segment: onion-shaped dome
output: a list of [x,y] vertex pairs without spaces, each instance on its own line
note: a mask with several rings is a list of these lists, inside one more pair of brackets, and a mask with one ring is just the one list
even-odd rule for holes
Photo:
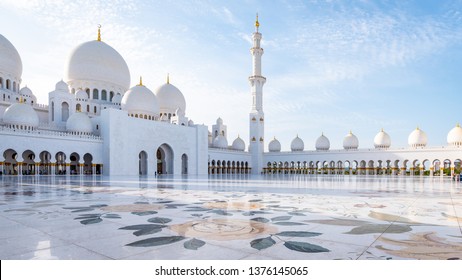
[[128,90],[124,95],[121,101],[121,106],[122,110],[127,111],[129,115],[142,118],[145,116],[152,117],[156,120],[159,116],[159,106],[156,97],[153,92],[146,87],[140,82],[140,84],[133,87]]
[[69,132],[85,134],[90,134],[93,132],[93,128],[92,123],[89,117],[85,113],[81,112],[76,112],[69,117],[66,123],[66,130]]
[[298,135],[292,140],[291,145],[291,151],[303,151],[304,149],[304,143],[302,139],[298,137]]
[[245,142],[240,137],[239,135],[233,142],[232,144],[232,148],[233,150],[244,151],[245,149]]
[[222,135],[218,135],[213,141],[213,147],[223,149],[227,149],[228,147],[228,143],[226,138]]
[[330,142],[328,138],[322,133],[322,134],[316,141],[315,146],[316,150],[325,151],[330,149]]
[[279,141],[275,138],[269,142],[268,147],[269,152],[280,152],[281,150],[281,145]]
[[85,90],[80,89],[79,88],[75,94],[75,96],[76,100],[81,101],[86,101],[88,100],[88,96],[87,92],[83,91]]
[[58,91],[69,92],[68,84],[66,83],[62,80],[60,80],[55,86],[55,90]]
[[112,101],[113,104],[118,104],[120,105],[122,101],[122,96],[118,94],[117,94],[113,96]]
[[378,132],[374,138],[374,144],[375,148],[381,149],[385,148],[389,148],[391,145],[391,138],[388,133],[387,133],[382,129],[379,133]]
[[426,133],[419,128],[417,127],[416,129],[411,132],[408,138],[408,144],[412,147],[416,148],[417,147],[424,147],[427,145],[428,139]]
[[[25,85],[19,92],[21,96],[25,99],[26,103],[36,103],[37,99],[36,97],[30,89],[26,86]],[[32,101],[34,102],[31,102]]]
[[348,134],[344,137],[343,144],[344,149],[348,150],[353,149],[358,149],[359,145],[359,141],[357,137],[350,131],[349,134]]
[[462,129],[458,123],[454,128],[450,130],[447,136],[447,141],[449,145],[456,146],[462,146]]
[[18,52],[11,42],[2,35],[0,33],[0,72],[11,75],[15,80],[20,81],[22,74],[22,62],[20,56]]
[[156,96],[158,100],[161,113],[173,113],[178,108],[180,108],[182,112],[186,112],[186,102],[184,97],[180,90],[176,87],[168,82],[160,87],[156,90]]
[[9,106],[5,111],[3,117],[3,122],[10,125],[14,126],[16,128],[21,128],[21,125],[25,129],[36,128],[39,124],[39,119],[38,115],[34,109],[28,104],[22,102],[18,103],[15,103]]
[[124,59],[117,51],[107,44],[99,40],[95,40],[80,44],[71,52],[65,70],[65,81],[71,83],[89,81],[96,81],[117,86],[123,89],[129,88],[130,84],[130,74],[129,69]]

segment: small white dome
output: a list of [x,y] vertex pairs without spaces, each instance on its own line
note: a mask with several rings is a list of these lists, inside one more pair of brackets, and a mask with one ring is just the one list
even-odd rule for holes
[[412,147],[424,147],[427,145],[428,139],[426,133],[419,128],[417,127],[416,129],[412,131],[408,138],[408,144]]
[[303,151],[304,149],[304,143],[302,139],[298,137],[298,135],[292,140],[291,145],[291,151]]
[[30,89],[26,86],[19,91],[19,93],[26,101],[26,103],[31,103],[32,100],[35,104],[37,100],[37,98],[36,97]]
[[5,74],[9,74],[14,78],[12,79],[20,80],[22,75],[22,62],[20,56],[18,52],[12,43],[2,35],[0,33],[0,72]]
[[330,142],[328,138],[323,134],[316,140],[316,142],[315,146],[316,150],[322,150],[320,151],[329,150],[330,148]]
[[244,151],[245,149],[245,143],[239,136],[233,141],[232,145],[232,149],[240,151]]
[[384,132],[383,128],[374,138],[374,144],[375,148],[383,149],[384,148],[389,148],[391,145],[391,138],[388,133]]
[[34,128],[38,127],[39,123],[39,119],[38,115],[34,109],[28,104],[24,103],[14,103],[7,108],[4,113],[3,118],[3,122],[7,124],[14,125],[20,125]]
[[62,80],[60,80],[55,86],[55,90],[58,91],[69,92],[68,84],[66,83]]
[[130,84],[130,74],[129,69],[124,59],[117,51],[104,42],[95,40],[80,44],[70,53],[65,72],[65,81],[69,82],[96,81],[107,83],[117,86],[123,89],[129,88]]
[[118,94],[117,94],[113,96],[112,101],[113,104],[121,104],[122,98],[122,96]]
[[186,102],[184,97],[180,90],[171,84],[167,83],[158,88],[156,91],[156,96],[158,100],[159,104],[160,112],[163,113],[173,113],[179,107],[184,113],[186,110]]
[[124,95],[121,101],[121,106],[122,110],[126,111],[130,114],[139,114],[157,117],[159,116],[159,106],[156,97],[153,92],[146,87],[142,85],[138,85],[129,89]]
[[90,134],[93,132],[93,128],[92,123],[89,117],[85,113],[81,112],[76,112],[69,117],[66,123],[66,130],[70,132],[74,132],[81,133]]
[[279,141],[275,138],[269,142],[268,147],[269,152],[280,152],[281,150],[281,145]]
[[188,126],[194,126],[195,125],[193,121],[191,120],[188,121]]
[[447,136],[447,141],[449,145],[456,146],[462,146],[462,129],[458,123],[453,129],[451,129]]
[[216,122],[216,124],[221,125],[223,124],[223,119],[222,121],[221,117],[219,117]]
[[343,145],[344,149],[348,150],[351,149],[358,149],[359,145],[359,141],[357,137],[350,131],[349,134],[346,135],[343,141]]
[[226,138],[222,135],[218,135],[213,141],[213,147],[223,149],[227,149],[228,147],[228,143]]
[[76,100],[83,101],[87,101],[88,99],[88,95],[84,90],[80,89],[75,93],[75,96]]

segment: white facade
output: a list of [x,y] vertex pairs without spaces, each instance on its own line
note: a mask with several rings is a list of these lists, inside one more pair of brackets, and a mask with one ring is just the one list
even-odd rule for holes
[[168,81],[153,91],[143,85],[141,77],[138,85],[132,86],[128,67],[122,56],[113,48],[101,40],[100,30],[96,40],[78,45],[71,53],[65,68],[64,80],[58,81],[49,95],[48,105],[38,104],[32,90],[27,87],[21,87],[22,61],[14,46],[0,34],[0,171],[2,175],[51,175],[62,174],[71,175],[94,174],[114,175],[199,174],[296,174],[393,175],[430,176],[459,173],[462,156],[462,129],[458,124],[447,135],[448,146],[427,147],[427,134],[417,127],[408,137],[409,147],[403,148],[392,147],[392,138],[383,129],[374,137],[374,148],[366,149],[360,147],[360,140],[351,132],[345,136],[342,150],[330,150],[330,140],[323,133],[316,141],[315,150],[306,151],[303,140],[296,135],[291,144],[291,151],[281,152],[281,143],[275,138],[268,143],[268,152],[264,152],[265,145],[263,99],[263,89],[266,79],[262,74],[261,60],[263,53],[258,17],[253,35],[253,45],[250,50],[252,58],[252,73],[248,78],[250,85],[249,143],[238,137],[228,139],[227,127],[219,117],[209,133],[207,126],[197,125],[186,116],[186,100],[181,91]]

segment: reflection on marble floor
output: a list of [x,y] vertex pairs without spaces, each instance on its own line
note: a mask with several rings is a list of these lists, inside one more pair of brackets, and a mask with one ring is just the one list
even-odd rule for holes
[[231,177],[225,175],[221,177],[166,178],[92,177],[0,177],[0,259],[462,259],[462,183],[451,181],[447,178],[332,176]]

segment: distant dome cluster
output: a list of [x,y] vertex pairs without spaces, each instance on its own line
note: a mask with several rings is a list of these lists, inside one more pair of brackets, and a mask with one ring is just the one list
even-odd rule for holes
[[[428,139],[426,133],[419,128],[417,128],[411,132],[408,138],[408,143],[411,148],[419,148],[427,146]],[[377,149],[389,149],[391,146],[391,136],[382,129],[374,138],[374,147]],[[447,143],[451,146],[462,146],[462,127],[458,124],[447,134]],[[346,150],[355,150],[359,148],[359,141],[356,135],[354,135],[351,131],[343,138],[343,148]],[[326,151],[330,149],[330,140],[322,133],[320,137],[316,140],[315,147],[316,151]],[[303,140],[298,135],[291,141],[291,151],[303,151],[304,147]],[[281,144],[275,137],[268,145],[268,152],[281,152]]]

